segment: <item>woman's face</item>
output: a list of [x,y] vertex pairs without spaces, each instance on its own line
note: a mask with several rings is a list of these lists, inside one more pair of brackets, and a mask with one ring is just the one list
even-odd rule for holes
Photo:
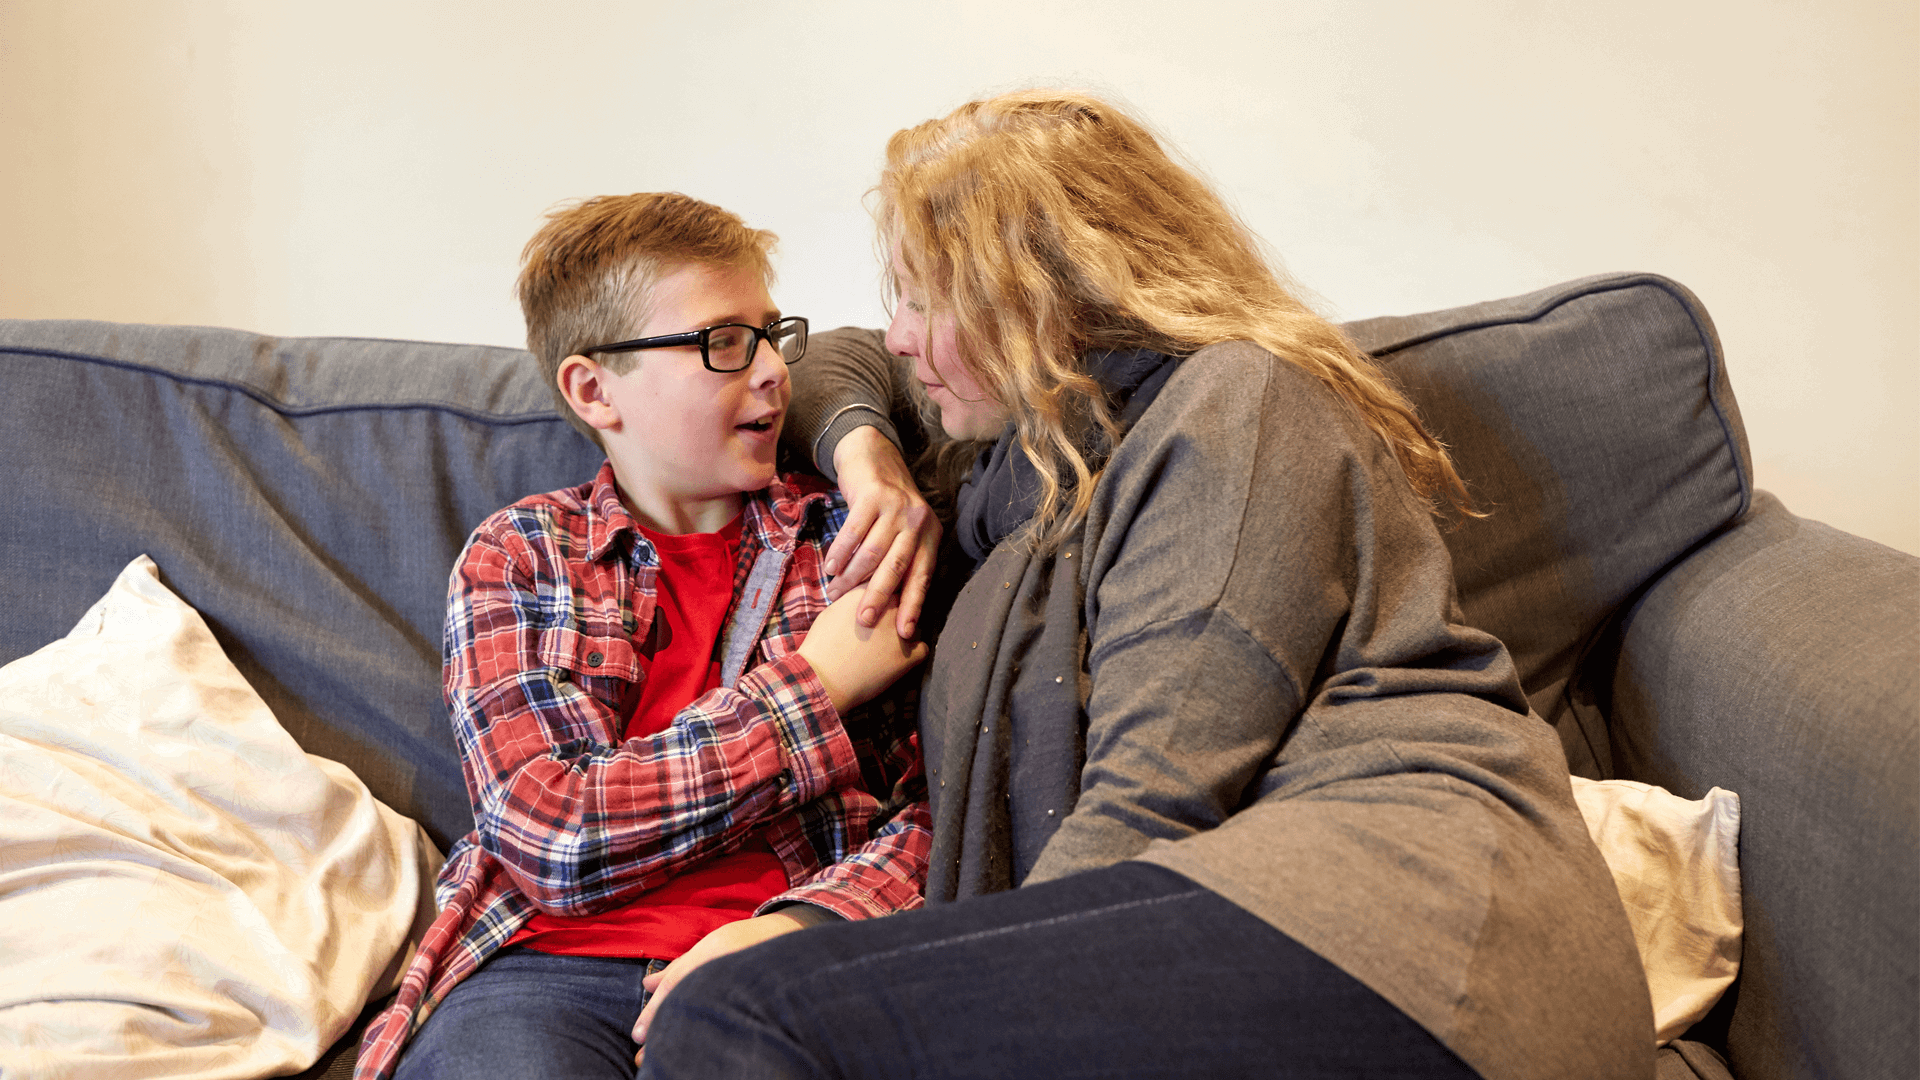
[[896,250],[892,267],[900,291],[884,344],[892,354],[913,359],[915,375],[939,409],[943,429],[954,439],[979,440],[998,438],[1010,417],[1010,411],[982,388],[959,358],[955,320],[951,312],[932,313],[916,284],[905,271]]

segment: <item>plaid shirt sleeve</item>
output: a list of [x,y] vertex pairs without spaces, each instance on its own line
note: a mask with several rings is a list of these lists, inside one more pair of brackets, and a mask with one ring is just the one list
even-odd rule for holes
[[922,906],[931,846],[931,819],[925,789],[917,736],[911,735],[889,748],[893,763],[907,767],[892,790],[892,799],[873,816],[884,820],[870,838],[808,879],[762,905],[761,913],[793,901],[819,906],[847,920],[877,917]]
[[810,665],[793,654],[749,670],[732,689],[710,690],[658,735],[621,742],[622,710],[576,673],[552,663],[554,611],[575,601],[563,558],[541,546],[564,541],[564,533],[485,525],[471,540],[453,575],[446,630],[446,693],[473,803],[478,844],[501,863],[520,891],[542,910],[565,915],[594,914],[658,885],[691,862],[723,850],[752,829],[862,780],[856,751]]

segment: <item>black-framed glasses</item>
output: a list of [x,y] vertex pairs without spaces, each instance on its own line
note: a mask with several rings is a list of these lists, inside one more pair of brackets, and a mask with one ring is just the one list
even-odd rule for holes
[[805,353],[808,337],[808,320],[803,317],[787,317],[758,328],[743,324],[723,324],[685,332],[622,341],[581,350],[583,354],[624,352],[698,345],[705,368],[718,373],[737,372],[750,366],[757,351],[759,341],[764,340],[771,344],[788,365],[798,362]]

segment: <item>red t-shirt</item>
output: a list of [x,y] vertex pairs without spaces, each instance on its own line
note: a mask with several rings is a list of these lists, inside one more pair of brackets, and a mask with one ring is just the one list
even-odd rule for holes
[[[755,835],[738,850],[705,861],[622,906],[592,916],[570,917],[537,913],[508,943],[545,952],[572,955],[674,959],[717,927],[749,917],[760,904],[789,888],[784,868],[771,848]],[[640,527],[659,555],[655,614],[645,639],[637,644],[643,676],[638,703],[625,728],[625,738],[645,737],[667,729],[679,711],[721,682],[721,636],[730,605],[742,520],[737,518],[719,532],[665,535]]]

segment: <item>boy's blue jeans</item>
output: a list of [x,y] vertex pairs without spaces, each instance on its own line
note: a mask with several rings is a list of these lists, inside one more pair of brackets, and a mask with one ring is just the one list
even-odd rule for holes
[[648,997],[640,982],[647,972],[666,966],[664,961],[551,955],[519,947],[502,950],[454,989],[406,1046],[396,1068],[396,1080],[510,1077],[525,1080],[540,1078],[633,1077],[635,1070],[631,1029]]
[[642,1075],[656,1079],[830,1077],[1037,1077],[1046,1080],[1187,1077],[1371,1077],[1471,1079],[1476,1074],[1430,1034],[1364,985],[1256,917],[1175,873],[1143,863],[1127,863],[1039,885],[879,920],[816,927],[708,963],[682,981],[654,1018]]

